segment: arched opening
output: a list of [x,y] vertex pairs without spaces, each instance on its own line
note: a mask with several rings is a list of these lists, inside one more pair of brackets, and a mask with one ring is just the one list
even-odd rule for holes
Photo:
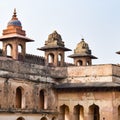
[[39,120],[47,120],[47,118],[45,117],[43,117]]
[[77,66],[82,66],[83,65],[83,61],[82,60],[78,60],[77,62]]
[[76,105],[74,108],[74,120],[83,120],[84,119],[84,115],[83,108],[81,105]]
[[54,63],[54,54],[50,53],[48,56],[48,63],[49,65],[53,65]]
[[18,53],[22,53],[22,48],[23,50],[22,45],[19,44],[18,47]]
[[56,120],[56,117],[53,117],[52,120]]
[[118,120],[120,120],[120,104],[118,107]]
[[16,90],[16,108],[24,108],[25,106],[25,98],[23,96],[23,88],[22,87],[18,87]]
[[87,61],[86,65],[90,65],[90,63],[91,62]]
[[22,55],[23,50],[22,45],[19,44],[18,47],[18,60],[23,60],[23,53]]
[[99,107],[96,105],[94,104],[90,106],[89,109],[89,120],[100,120]]
[[45,103],[45,94],[44,90],[41,90],[39,94],[39,107],[40,109],[44,109]]
[[8,44],[6,47],[6,53],[7,57],[12,57],[12,45]]
[[60,53],[58,56],[58,66],[61,66],[62,62],[61,64],[62,60],[62,55]]
[[60,108],[60,119],[63,120],[69,120],[69,107],[65,105],[62,105]]
[[18,117],[20,118],[17,118],[17,120],[26,120],[22,117]]

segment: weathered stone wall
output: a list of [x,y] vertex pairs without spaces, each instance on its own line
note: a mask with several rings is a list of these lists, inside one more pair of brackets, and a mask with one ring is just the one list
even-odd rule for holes
[[[57,118],[57,115],[56,114],[52,115],[48,114],[44,115],[38,114],[24,114],[18,113],[16,114],[12,113],[14,114],[8,113],[4,114],[0,114],[0,119],[3,120],[18,120],[16,119],[21,118],[24,120],[39,120],[47,118],[45,119],[50,120]],[[21,120],[22,119],[20,119],[20,120]]]
[[61,77],[62,82],[76,83],[83,82],[112,82],[112,78],[113,72],[112,74],[113,68],[114,65],[109,64],[107,65],[102,65],[86,66],[80,66],[79,67],[77,66],[59,68],[61,67],[53,68],[51,68],[53,69],[51,70],[55,72],[51,72],[51,76],[55,78],[56,76],[56,81],[61,81],[59,80]]
[[[2,57],[0,60],[0,112],[7,113],[28,113],[32,114],[34,113],[38,114],[38,113],[42,115],[43,114],[48,114],[52,113],[54,116],[54,114],[57,110],[57,103],[56,94],[52,87],[53,82],[54,84],[54,79],[52,78],[50,78],[50,74],[47,68],[43,66],[39,65],[22,62],[16,61],[14,61],[10,59],[6,59]],[[18,87],[22,88],[22,99],[24,99],[22,103],[22,107],[20,108],[16,108],[16,90]],[[45,94],[44,102],[45,106],[44,111],[39,108],[40,100],[40,91],[43,90],[44,90]],[[2,119],[1,117],[0,115],[0,119]]]
[[69,115],[71,120],[74,120],[74,107],[77,105],[79,105],[83,107],[84,117],[84,119],[82,120],[91,120],[90,117],[90,106],[95,105],[97,105],[99,107],[100,119],[100,120],[104,120],[102,119],[105,118],[105,120],[118,120],[118,108],[120,104],[119,102],[120,98],[120,92],[110,92],[106,91],[102,92],[99,91],[99,92],[81,91],[76,91],[72,90],[74,91],[65,92],[59,91],[58,94],[58,109],[60,112],[60,108],[63,104],[64,105],[68,106],[69,110]]
[[[92,82],[112,82],[119,81],[120,74],[119,71],[120,71],[119,66],[109,64],[107,65],[82,66],[78,67],[77,66],[67,67],[51,67],[32,64],[25,62],[15,61],[11,59],[7,59],[3,57],[0,57],[0,112],[5,114],[7,115],[0,114],[0,119],[8,120],[7,114],[12,112],[11,119],[16,120],[19,115],[26,119],[27,120],[30,118],[31,120],[36,119],[41,119],[42,116],[46,116],[48,120],[53,118],[54,116],[57,117],[57,110],[59,111],[60,106],[65,105],[69,106],[70,112],[71,119],[73,116],[73,112],[74,106],[79,105],[83,106],[84,110],[84,115],[85,119],[83,120],[89,120],[89,108],[90,106],[95,104],[95,105],[99,106],[100,114],[100,119],[107,118],[105,119],[114,120],[112,119],[118,120],[118,109],[120,98],[120,92],[114,91],[108,92],[107,90],[106,92],[101,90],[94,92],[96,91],[79,91],[78,89],[69,91],[64,89],[65,90],[58,91],[54,89],[52,85],[55,84],[59,84],[69,82],[69,83]],[[20,87],[22,88],[24,92],[22,97],[24,98],[23,108],[21,109],[16,109],[16,90],[19,86]],[[40,90],[44,90],[45,92],[45,109],[40,111],[39,106],[39,94]],[[18,115],[14,115],[14,113],[18,113],[20,114]]]
[[[51,109],[55,110],[57,105],[54,92],[52,89],[50,84],[40,83],[36,83],[28,81],[26,81],[21,79],[17,80],[19,79],[12,79],[0,78],[0,107],[1,111],[6,111],[10,112],[18,110],[23,111],[25,110],[26,112],[26,109],[29,113],[30,111],[33,112],[40,112],[41,110],[40,108],[39,110],[39,105],[40,101],[39,100],[40,90],[44,90],[45,92],[45,99],[46,109]],[[22,99],[24,99],[24,103],[23,101],[22,105],[23,103],[22,108],[18,109],[20,108],[16,108],[16,89],[19,87],[21,87],[23,91],[22,95]]]
[[0,57],[0,77],[11,78],[16,78],[30,80],[36,82],[49,82],[51,83],[55,81],[51,78],[50,77],[49,73],[50,71],[45,67],[40,65],[32,64],[25,62],[16,61],[11,59],[7,59],[3,57]]

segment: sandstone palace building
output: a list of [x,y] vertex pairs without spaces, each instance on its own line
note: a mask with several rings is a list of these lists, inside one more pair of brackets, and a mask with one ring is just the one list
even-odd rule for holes
[[[45,53],[43,57],[29,54],[26,53],[26,42],[31,42],[35,41],[26,36],[26,32],[22,28],[22,23],[18,20],[15,9],[12,18],[7,24],[7,28],[3,30],[0,40],[2,43],[2,47],[0,50],[0,120],[120,120],[120,66],[115,64],[110,64],[92,65],[92,59],[97,59],[97,57],[93,56],[88,44],[83,39],[79,42],[74,50],[72,55],[68,56],[73,59],[74,63],[65,63],[65,52],[70,51],[65,45],[60,34],[55,31],[49,35],[44,45],[36,49],[41,50]],[[120,52],[116,53],[120,54]]]

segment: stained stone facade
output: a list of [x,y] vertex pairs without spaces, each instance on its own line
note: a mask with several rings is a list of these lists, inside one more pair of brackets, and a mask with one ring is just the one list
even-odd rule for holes
[[[0,51],[0,120],[120,120],[120,65],[111,64],[93,65],[92,63],[92,59],[96,59],[98,57],[93,56],[88,44],[87,44],[83,38],[77,45],[75,49],[73,54],[69,56],[74,59],[74,63],[69,64],[65,62],[65,52],[71,49],[66,48],[63,40],[60,34],[55,31],[49,35],[46,41],[44,46],[37,49],[44,51],[45,55],[44,57],[32,55],[26,53],[26,42],[32,42],[33,40],[27,37],[25,32],[22,28],[22,23],[18,20],[15,9],[11,20],[8,22],[7,29],[3,30],[3,34],[0,39],[3,44],[3,46]],[[120,52],[116,52],[119,54]]]

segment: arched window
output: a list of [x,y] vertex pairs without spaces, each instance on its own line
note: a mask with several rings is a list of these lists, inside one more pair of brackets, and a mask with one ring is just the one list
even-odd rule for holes
[[44,90],[41,90],[39,94],[39,108],[41,109],[45,109],[45,94]]
[[24,108],[25,106],[25,98],[23,96],[23,92],[24,92],[22,87],[18,87],[16,90],[16,108]]
[[19,44],[18,47],[18,60],[23,60],[23,53],[22,55],[23,50],[22,45]]
[[84,118],[83,107],[80,105],[76,105],[74,108],[74,119],[77,120],[83,120]]
[[77,66],[82,66],[83,64],[82,60],[78,60],[77,62]]
[[90,65],[90,63],[91,62],[87,61],[86,65]]
[[56,117],[53,117],[52,120],[56,120]]
[[91,61],[87,61],[86,65],[91,65]]
[[18,53],[22,53],[22,45],[19,44],[18,47]]
[[62,59],[62,55],[60,53],[58,56],[58,66],[61,66]]
[[8,57],[12,57],[12,45],[8,44],[6,47],[6,54]]
[[43,117],[39,120],[47,120],[47,118],[45,117]]
[[69,120],[69,107],[65,105],[62,105],[60,108],[60,119],[63,120]]
[[54,54],[50,53],[48,56],[48,62],[49,64],[53,64],[54,62]]
[[17,120],[26,120],[22,117],[18,117],[20,118],[17,118]]
[[90,106],[89,109],[89,120],[100,120],[99,109],[100,108],[96,105],[94,104]]
[[58,56],[58,60],[60,63],[62,59],[62,55],[60,53]]

